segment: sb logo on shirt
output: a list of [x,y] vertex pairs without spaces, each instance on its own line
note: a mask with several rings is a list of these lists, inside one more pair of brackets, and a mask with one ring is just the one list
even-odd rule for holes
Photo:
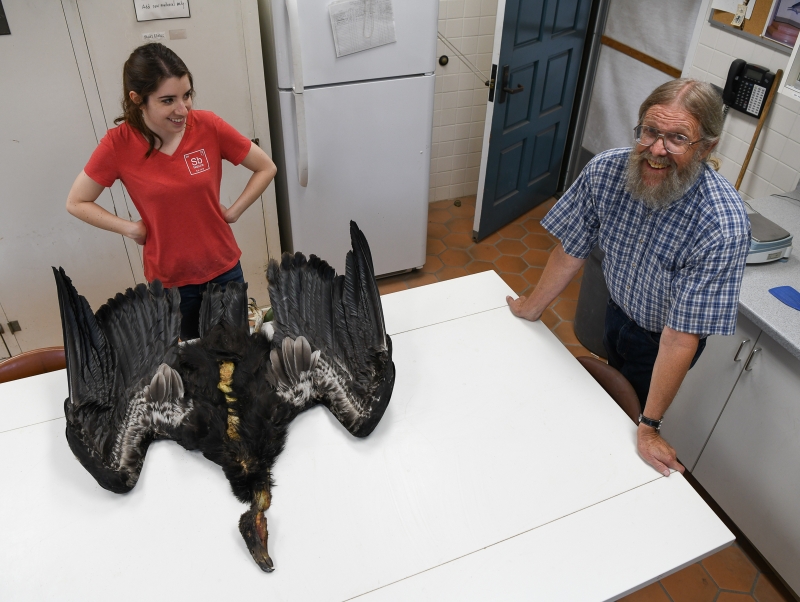
[[210,167],[205,151],[206,150],[200,150],[191,152],[184,155],[185,161],[189,170],[190,175],[195,175],[204,171],[208,171]]

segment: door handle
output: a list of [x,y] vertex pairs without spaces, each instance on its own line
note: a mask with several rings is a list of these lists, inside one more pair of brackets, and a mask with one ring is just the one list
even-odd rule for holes
[[761,351],[761,348],[754,348],[752,352],[750,354],[745,365],[744,370],[747,371],[751,371],[752,369],[750,366],[751,363],[756,354]]
[[735,362],[742,361],[739,357],[744,345],[750,341],[749,339],[744,339],[740,344],[733,360]]
[[500,94],[500,98],[498,99],[498,103],[501,104],[505,102],[506,96],[508,94],[516,94],[520,92],[524,91],[524,87],[519,83],[516,88],[510,88],[508,84],[509,84],[510,73],[509,72],[509,66],[505,65],[503,68],[502,81],[502,85]]

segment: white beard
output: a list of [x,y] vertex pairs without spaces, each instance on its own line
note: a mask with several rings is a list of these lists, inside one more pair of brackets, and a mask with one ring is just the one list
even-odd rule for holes
[[626,175],[626,189],[635,199],[640,200],[648,209],[656,210],[665,208],[682,197],[696,181],[704,169],[704,161],[696,156],[692,162],[679,170],[670,159],[669,166],[665,168],[668,172],[667,177],[660,183],[654,186],[645,183],[642,176],[643,161],[649,159],[657,163],[663,163],[663,159],[656,158],[647,150],[639,152],[634,148],[630,152]]

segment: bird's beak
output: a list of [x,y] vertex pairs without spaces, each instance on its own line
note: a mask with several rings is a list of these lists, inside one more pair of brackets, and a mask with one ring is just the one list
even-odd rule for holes
[[266,518],[263,512],[254,504],[251,508],[240,517],[239,526],[240,531],[254,560],[263,571],[271,573],[274,569],[274,565],[267,551],[267,543],[268,535]]

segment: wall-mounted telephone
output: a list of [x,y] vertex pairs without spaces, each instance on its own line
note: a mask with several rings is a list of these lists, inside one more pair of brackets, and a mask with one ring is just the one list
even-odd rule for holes
[[756,117],[760,117],[763,109],[765,99],[774,81],[775,74],[760,66],[746,63],[743,59],[736,59],[731,64],[723,93],[723,102],[730,107]]

